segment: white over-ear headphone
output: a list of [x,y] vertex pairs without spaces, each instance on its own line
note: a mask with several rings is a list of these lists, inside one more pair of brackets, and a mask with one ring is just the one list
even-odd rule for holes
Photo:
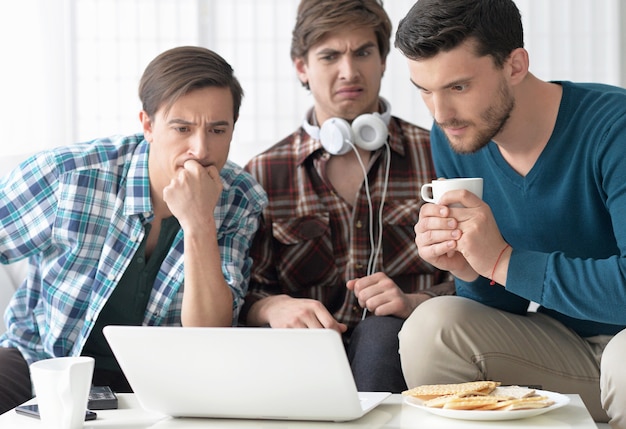
[[388,101],[380,97],[384,109],[382,113],[375,112],[361,115],[354,119],[352,124],[341,118],[334,117],[327,120],[323,123],[321,128],[311,124],[308,119],[312,112],[309,112],[305,118],[302,125],[306,132],[312,137],[319,140],[324,148],[331,154],[336,155],[344,154],[353,149],[353,146],[357,146],[366,150],[373,151],[378,149],[384,145],[387,140],[388,134],[388,126],[391,116],[391,107]]

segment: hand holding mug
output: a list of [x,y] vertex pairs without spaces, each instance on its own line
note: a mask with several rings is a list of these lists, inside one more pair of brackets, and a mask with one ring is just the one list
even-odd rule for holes
[[[452,218],[448,208],[443,214],[440,208],[424,205],[420,211],[420,218],[415,227],[416,237],[415,241],[421,257],[438,268],[452,272],[460,278],[469,279],[475,278],[477,274],[471,267],[462,253],[457,253],[458,240],[462,237],[462,233],[459,225],[460,219]],[[446,192],[462,189],[467,190],[482,199],[483,189],[483,178],[471,178],[438,179],[423,185],[421,189],[421,195],[423,200],[437,205]],[[456,203],[448,206],[452,208],[464,206]]]

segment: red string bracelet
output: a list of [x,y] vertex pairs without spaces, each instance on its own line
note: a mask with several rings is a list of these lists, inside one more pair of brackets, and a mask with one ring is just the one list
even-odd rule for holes
[[507,248],[511,246],[507,243],[506,245],[501,251],[496,261],[492,270],[492,272],[490,284],[491,286],[495,285],[496,282],[493,279],[495,272],[497,266],[503,254],[507,249]]

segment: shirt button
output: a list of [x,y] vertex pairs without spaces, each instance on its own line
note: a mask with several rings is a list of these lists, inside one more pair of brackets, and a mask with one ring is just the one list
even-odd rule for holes
[[358,271],[359,270],[363,268],[363,265],[359,263],[357,263],[356,265],[355,263],[355,267]]
[[358,219],[355,225],[356,228],[358,229],[362,228],[362,222],[359,220]]

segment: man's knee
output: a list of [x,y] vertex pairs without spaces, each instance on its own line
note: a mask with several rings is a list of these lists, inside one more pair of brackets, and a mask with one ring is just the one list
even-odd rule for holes
[[351,361],[358,355],[370,355],[374,358],[378,358],[383,355],[387,355],[392,354],[397,357],[398,349],[398,334],[405,320],[394,317],[385,317],[371,316],[360,322],[355,328],[350,340],[349,355]]
[[453,328],[471,316],[471,307],[475,305],[473,301],[463,298],[455,296],[440,296],[426,301],[419,305],[404,323],[399,334],[401,348],[403,342],[410,343],[418,339],[421,344],[430,339],[435,340],[437,333]]
[[456,331],[459,326],[463,326],[476,310],[476,303],[468,299],[455,296],[440,296],[426,301],[419,305],[413,313],[405,322],[399,333],[399,352],[401,364],[406,383],[409,387],[430,382],[440,383],[439,372],[445,370],[440,368],[447,365],[451,358],[450,345],[446,342],[456,343],[459,335]]
[[394,317],[386,317],[370,316],[358,324],[351,337],[348,355],[358,389],[362,391],[389,391],[398,393],[406,389],[400,366],[398,351],[398,333],[404,320]]
[[601,381],[602,387],[613,388],[616,386],[626,386],[626,372],[623,371],[623,361],[626,354],[626,330],[623,330],[612,338],[608,343],[603,352],[601,359]]
[[626,424],[626,411],[624,411],[624,401],[626,401],[626,372],[623,371],[623,360],[626,353],[626,330],[623,330],[612,338],[604,349],[601,360],[600,384],[601,386],[601,398],[602,406],[609,416],[612,426],[621,427]]
[[[623,360],[626,353],[626,330],[623,330],[614,336],[608,343],[603,352],[601,360],[601,368],[604,369],[606,368],[607,372],[613,372],[615,365],[623,364]],[[622,373],[621,367],[618,372]]]
[[352,338],[362,339],[369,338],[375,338],[379,340],[391,339],[397,342],[397,335],[401,328],[404,320],[396,317],[388,316],[381,317],[379,316],[371,316],[363,320],[356,326],[352,335]]

